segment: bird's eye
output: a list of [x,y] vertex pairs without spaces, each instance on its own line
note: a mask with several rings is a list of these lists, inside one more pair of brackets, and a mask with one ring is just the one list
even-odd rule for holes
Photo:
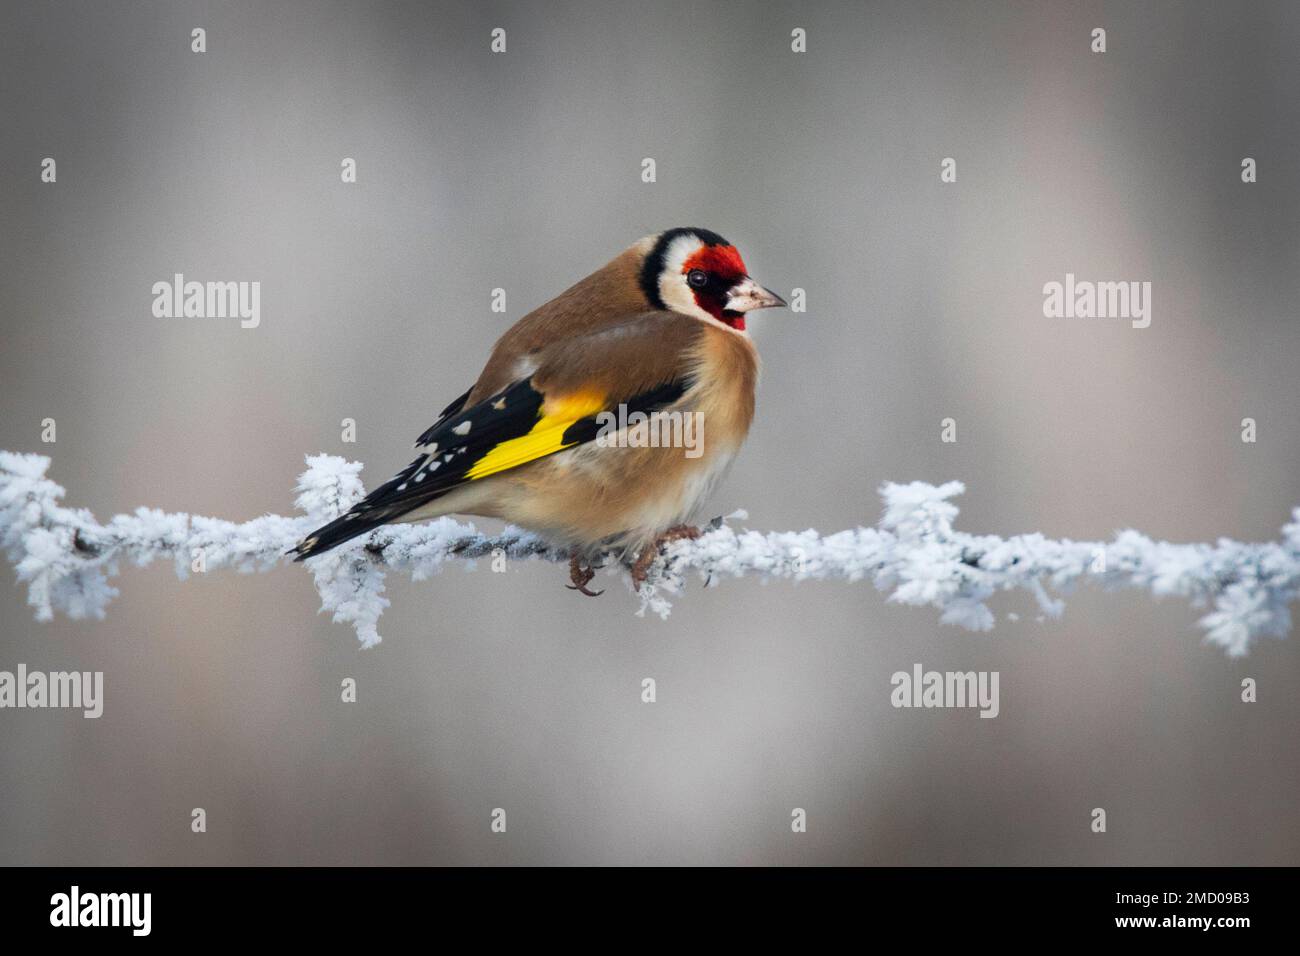
[[687,278],[689,285],[694,288],[701,288],[707,284],[708,280],[708,276],[704,271],[696,269],[689,272]]

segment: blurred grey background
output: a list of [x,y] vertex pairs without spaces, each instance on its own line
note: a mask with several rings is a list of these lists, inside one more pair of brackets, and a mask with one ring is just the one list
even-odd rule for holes
[[[49,454],[68,501],[104,517],[142,505],[239,519],[289,511],[305,452],[364,459],[371,486],[409,459],[409,444],[476,375],[491,343],[511,323],[645,234],[678,224],[711,227],[737,243],[755,277],[781,291],[807,288],[807,314],[765,313],[750,324],[766,363],[755,429],[711,513],[748,508],[752,528],[833,530],[876,521],[882,480],[965,480],[959,528],[1098,539],[1128,525],[1168,540],[1273,539],[1300,498],[1297,425],[1300,11],[1293,3],[591,3],[5,3],[0,49],[0,396],[0,448]],[[938,624],[936,611],[889,606],[870,585],[734,582],[681,596],[669,621],[634,618],[635,600],[617,583],[599,601],[576,598],[557,565],[524,563],[504,575],[453,569],[424,584],[391,577],[381,647],[360,652],[350,628],[328,621],[302,568],[178,581],[168,567],[125,569],[106,621],[34,623],[20,588],[0,590],[0,668],[104,670],[105,714],[0,711],[0,863],[1286,864],[1300,862],[1299,637],[1262,643],[1240,662],[1200,643],[1196,609],[1131,593],[1077,593],[1060,622],[1042,623],[1023,594],[997,600],[998,628],[979,636]],[[937,670],[1000,670],[1002,715],[891,709],[889,675],[916,662]],[[1153,324],[1043,318],[1042,287],[1065,276],[1153,282]],[[262,281],[262,323],[153,318],[151,285],[177,272],[194,279]],[[1110,832],[1091,834],[1089,811],[1106,807]],[[791,807],[808,810],[808,833],[790,833]],[[508,810],[508,834],[488,831],[493,807]],[[495,286],[508,289],[508,315],[488,310]],[[1259,703],[1239,702],[1245,676],[1259,680]],[[939,183],[942,158],[958,160],[958,183]],[[359,183],[340,183],[342,158],[358,160]],[[939,421],[957,419],[958,443],[939,442]],[[1241,418],[1258,420],[1258,443],[1240,442]],[[1258,160],[1259,183],[1240,182],[1244,156]],[[208,833],[190,833],[192,807],[206,808]],[[343,678],[357,678],[359,702],[340,703]],[[658,703],[639,702],[645,676],[658,680]],[[189,52],[193,27],[207,30],[208,53]],[[357,444],[340,443],[342,418],[358,421]],[[44,417],[57,419],[57,444],[39,442]],[[808,52],[790,52],[792,28],[807,29]],[[657,159],[658,183],[639,181],[645,156]],[[1107,29],[1107,53],[1089,52],[1095,26]],[[57,184],[38,178],[45,156],[57,159]],[[507,53],[488,51],[496,26],[507,29]]]

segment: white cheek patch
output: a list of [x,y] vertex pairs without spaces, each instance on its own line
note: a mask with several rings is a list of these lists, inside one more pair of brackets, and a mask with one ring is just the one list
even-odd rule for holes
[[665,251],[663,268],[659,277],[659,294],[666,306],[674,311],[714,322],[713,316],[699,306],[682,270],[687,259],[703,247],[703,243],[693,235],[682,235],[673,240]]

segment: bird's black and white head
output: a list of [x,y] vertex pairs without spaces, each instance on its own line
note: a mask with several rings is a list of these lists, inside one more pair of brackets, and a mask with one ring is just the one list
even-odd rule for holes
[[642,290],[653,307],[671,310],[706,320],[718,322],[738,332],[745,332],[745,314],[757,309],[787,305],[782,298],[755,282],[749,275],[738,250],[720,235],[705,229],[687,227],[671,229],[641,241],[645,248],[640,280]]

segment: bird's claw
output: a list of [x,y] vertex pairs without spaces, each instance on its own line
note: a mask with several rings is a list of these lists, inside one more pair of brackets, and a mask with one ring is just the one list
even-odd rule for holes
[[678,540],[694,540],[700,537],[702,533],[700,529],[689,525],[678,525],[668,529],[650,545],[644,548],[631,568],[631,574],[634,590],[639,591],[647,579],[649,570],[663,546]]
[[603,594],[604,590],[596,591],[591,591],[586,586],[596,574],[593,568],[583,566],[576,555],[570,559],[570,573],[572,584],[565,586],[570,589],[590,597],[597,597]]

